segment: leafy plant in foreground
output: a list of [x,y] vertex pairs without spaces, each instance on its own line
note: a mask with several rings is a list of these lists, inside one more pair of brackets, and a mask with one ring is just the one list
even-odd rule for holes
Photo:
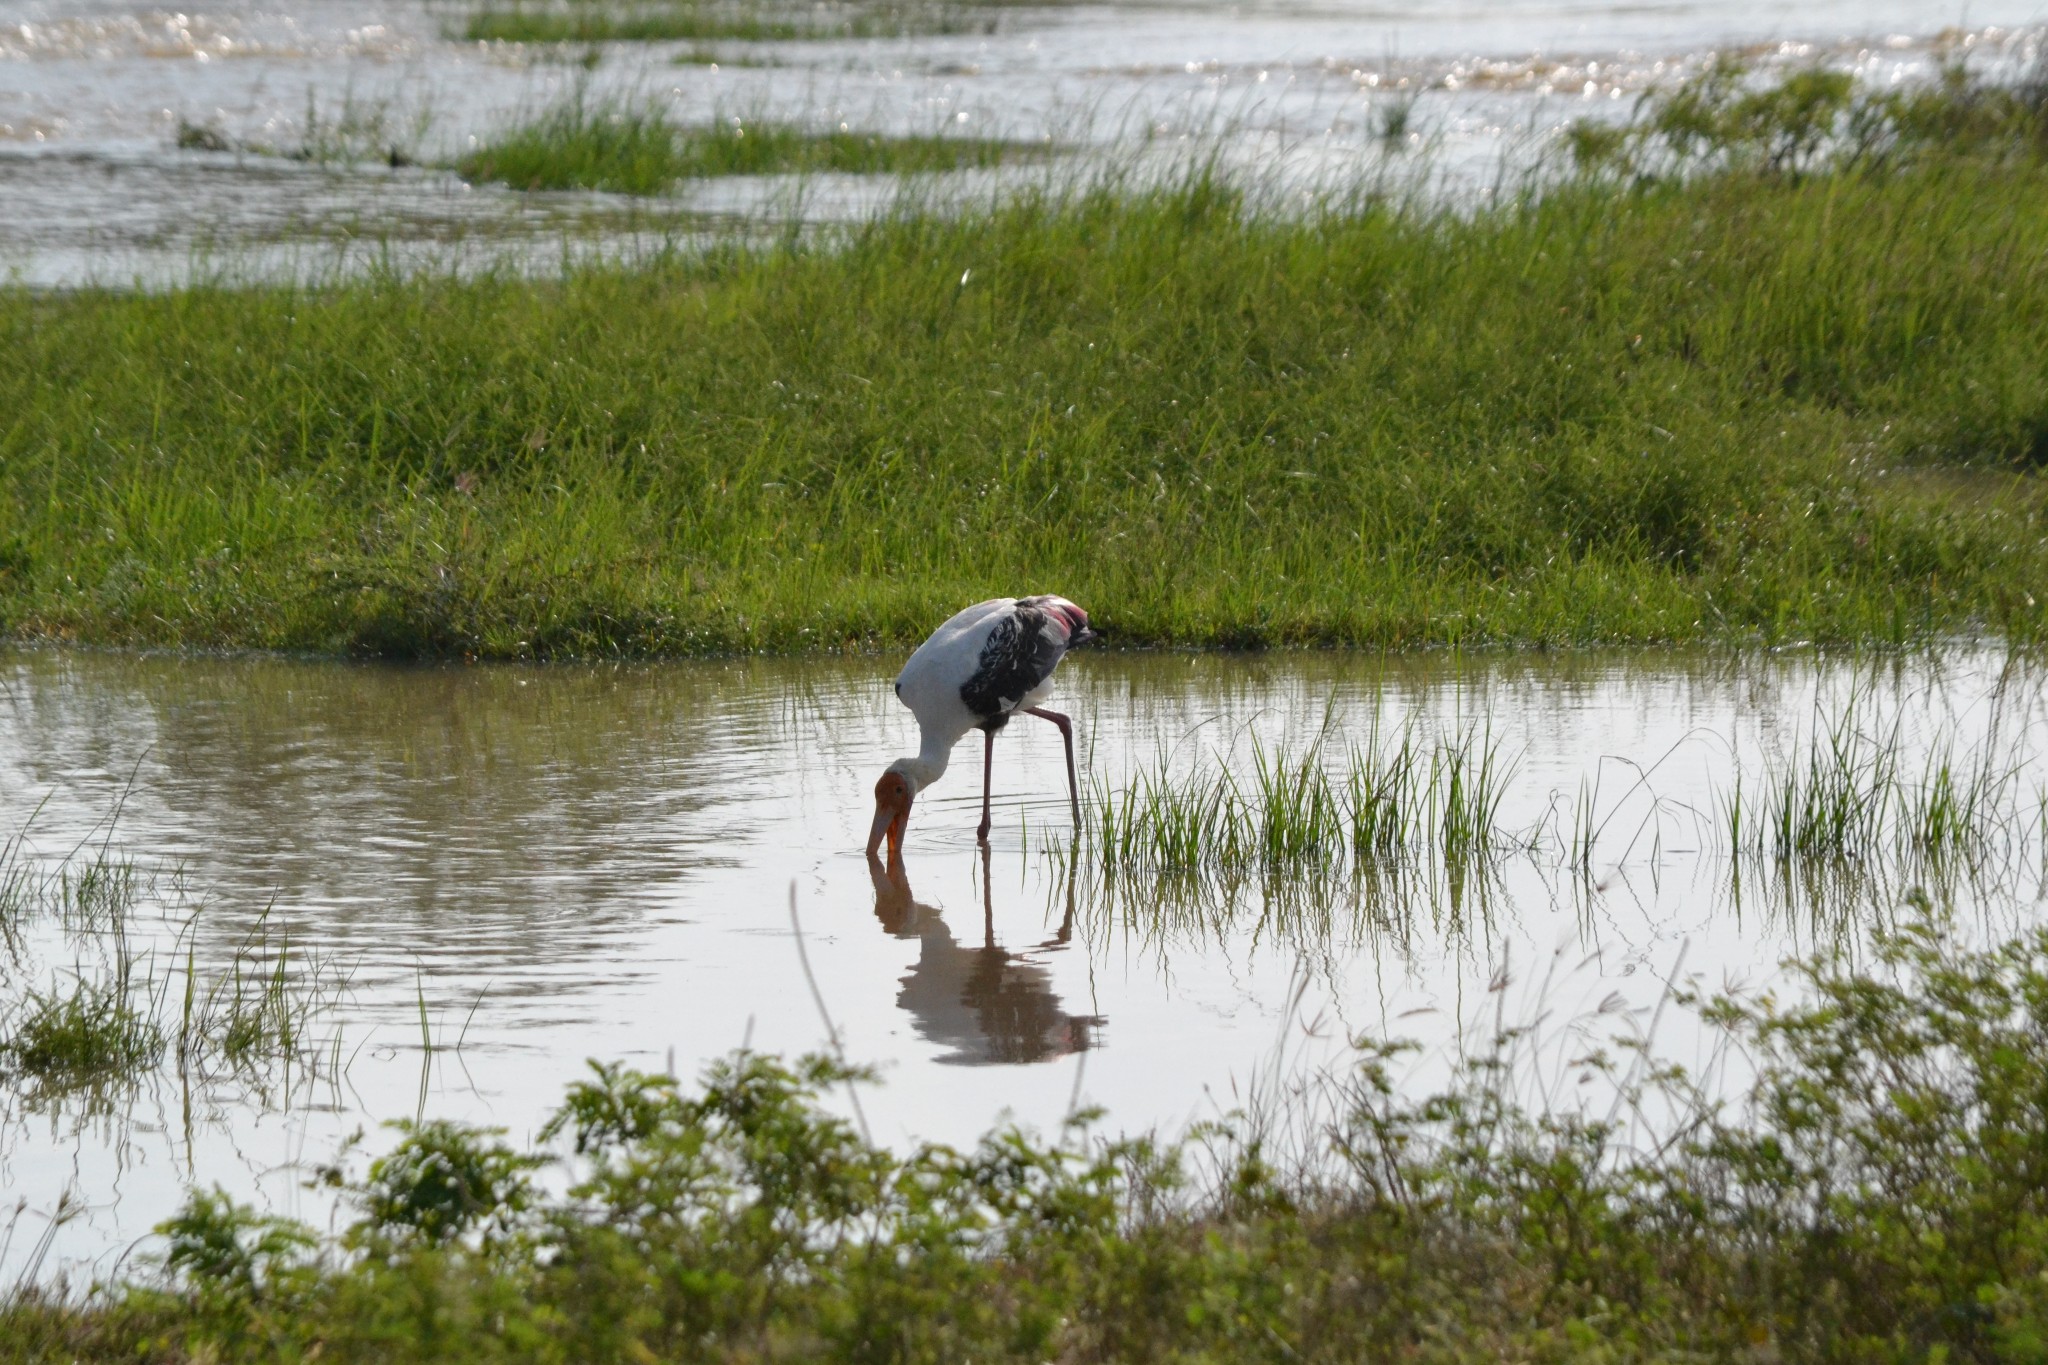
[[355,1192],[365,1217],[353,1230],[357,1239],[369,1244],[416,1239],[431,1245],[444,1244],[475,1230],[488,1240],[508,1234],[527,1210],[532,1194],[528,1173],[543,1162],[538,1156],[517,1153],[492,1139],[503,1130],[481,1129],[447,1120],[417,1122],[401,1120],[394,1125],[403,1136],[396,1147],[370,1164],[367,1177]]

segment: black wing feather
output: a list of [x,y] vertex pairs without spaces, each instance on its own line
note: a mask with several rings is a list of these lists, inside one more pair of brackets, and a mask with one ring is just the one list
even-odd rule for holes
[[983,729],[998,729],[1027,694],[1050,675],[1066,651],[1065,632],[1051,628],[1046,611],[1026,600],[1020,600],[1013,612],[995,626],[983,646],[975,672],[960,688],[961,699],[981,721]]

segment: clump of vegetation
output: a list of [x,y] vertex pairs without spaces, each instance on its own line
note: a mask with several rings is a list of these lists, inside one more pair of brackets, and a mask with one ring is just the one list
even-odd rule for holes
[[[1528,830],[1507,829],[1498,815],[1518,763],[1482,725],[1424,741],[1409,727],[1390,740],[1377,727],[1342,760],[1332,760],[1328,721],[1318,737],[1294,752],[1252,739],[1243,758],[1230,751],[1176,766],[1165,754],[1121,788],[1093,781],[1087,822],[1093,860],[1101,874],[1238,879],[1253,875],[1385,871],[1422,857],[1467,869],[1504,850],[1554,854],[1589,872],[1606,822],[1586,788],[1565,820],[1555,812]],[[2028,836],[2048,831],[2023,788],[2024,755],[1994,733],[1960,749],[1953,737],[1937,741],[1913,768],[1901,717],[1875,717],[1852,695],[1783,753],[1767,756],[1756,773],[1738,767],[1714,814],[1719,855],[1741,862],[1858,864],[1899,884],[1960,865],[1988,877],[2029,857]]]
[[[80,843],[67,857],[47,865],[29,855],[27,826],[0,844],[0,947],[7,954],[0,975],[0,1078],[20,1084],[21,1092],[42,1105],[79,1093],[100,1095],[173,1064],[185,1084],[233,1081],[242,1100],[263,1103],[323,1075],[338,1075],[340,1034],[330,1015],[350,985],[347,974],[294,949],[288,934],[273,931],[268,913],[258,917],[219,962],[202,962],[194,942],[201,919],[180,878],[126,858],[114,843],[115,810],[97,840]],[[64,985],[29,987],[38,971],[30,932],[40,921],[60,924],[72,954]],[[146,915],[168,934],[172,951],[136,949],[130,934]]]
[[1930,151],[1870,173],[1723,171],[1641,185],[1593,177],[1466,213],[1342,195],[1282,212],[1199,167],[1167,183],[1047,184],[957,212],[909,203],[864,223],[532,278],[392,274],[291,286],[0,293],[0,544],[17,546],[0,581],[0,630],[17,636],[405,656],[556,657],[912,644],[960,604],[1033,584],[1058,586],[1126,644],[1406,646],[1440,642],[1916,640],[1969,630],[2035,640],[2048,622],[2048,215],[2048,160],[2018,140]]
[[[2028,1359],[2048,1321],[2039,1230],[2047,1219],[2048,931],[1985,948],[1964,947],[1925,903],[1860,966],[1827,954],[1795,965],[1794,1003],[1726,997],[1699,1002],[1706,1023],[1753,1068],[1745,1099],[1715,1106],[1624,1022],[1609,1039],[1502,1024],[1477,1041],[1449,1084],[1424,1098],[1403,1093],[1400,1045],[1361,1041],[1352,1071],[1312,1098],[1313,1123],[1250,1112],[1207,1124],[1183,1141],[1097,1137],[1084,1116],[1052,1139],[1000,1130],[971,1150],[878,1148],[823,1103],[828,1087],[872,1080],[822,1056],[791,1063],[745,1052],[713,1065],[693,1091],[668,1077],[602,1065],[575,1087],[544,1135],[573,1145],[518,1153],[493,1132],[440,1123],[406,1128],[396,1150],[346,1185],[356,1220],[332,1239],[201,1192],[166,1225],[156,1275],[78,1300],[29,1296],[0,1307],[0,1359],[277,1358],[392,1361],[729,1359],[1066,1361],[1685,1358],[1838,1361]],[[548,1194],[528,1175],[543,1158],[566,1167],[567,1191]]]
[[110,979],[76,978],[68,991],[53,985],[48,991],[30,990],[0,1024],[0,1075],[33,1081],[47,1092],[125,1082],[154,1065],[163,1054],[164,1037],[149,1009],[146,997],[138,1004],[139,984],[123,972]]
[[1797,176],[1822,168],[1887,172],[1915,162],[1951,159],[1960,152],[2032,160],[2048,149],[2048,81],[2041,72],[2018,84],[1995,84],[1975,79],[1961,63],[1946,64],[1936,82],[1887,87],[1861,86],[1849,72],[1815,66],[1771,82],[1758,82],[1741,60],[1724,55],[1691,81],[1646,93],[1626,126],[1581,121],[1568,130],[1566,144],[1580,169],[1644,176],[1689,175],[1714,168]]
[[1277,873],[1325,873],[1423,855],[1439,857],[1446,865],[1468,865],[1516,839],[1498,825],[1497,812],[1516,763],[1490,734],[1477,726],[1426,743],[1410,730],[1388,743],[1376,728],[1364,745],[1351,747],[1346,764],[1334,771],[1325,754],[1328,727],[1317,739],[1293,755],[1253,739],[1242,781],[1227,756],[1177,772],[1165,756],[1118,790],[1096,781],[1089,800],[1094,853],[1104,876],[1233,877]]
[[678,125],[659,101],[591,101],[579,92],[540,117],[487,143],[458,162],[458,172],[471,181],[501,181],[520,189],[595,189],[637,194],[660,193],[682,180],[725,176],[820,172],[904,174],[993,166],[1028,150],[999,140],[936,136],[893,137],[844,131],[812,132],[791,126],[733,117],[690,128]]
[[454,32],[464,40],[547,44],[724,40],[755,41],[892,37],[994,32],[995,16],[992,0],[828,0],[824,3],[798,4],[774,0],[644,0],[640,3],[608,3],[604,0],[568,0],[567,4],[517,3],[487,5],[471,12]]
[[1766,760],[1754,786],[1739,772],[1730,792],[1720,800],[1720,821],[1729,851],[1739,858],[1776,862],[1851,862],[1925,875],[1958,863],[1980,870],[2022,854],[2030,815],[2022,799],[2021,758],[1995,734],[1960,754],[1950,739],[1927,754],[1917,771],[1909,767],[1899,721],[1881,722],[1865,714],[1852,697],[1790,753]]
[[349,977],[300,951],[295,955],[288,933],[273,933],[266,913],[243,936],[225,963],[204,972],[189,940],[197,918],[188,925],[185,961],[176,983],[183,992],[172,1040],[181,1071],[202,1078],[228,1077],[260,1082],[275,1070],[288,1082],[294,1069],[304,1076],[339,1073],[340,1030],[331,1018],[335,1005],[348,993]]
[[352,91],[345,93],[340,108],[330,115],[323,115],[310,90],[298,141],[281,143],[233,138],[214,123],[199,124],[180,117],[173,140],[177,149],[213,153],[237,153],[328,165],[382,163],[394,169],[418,164],[419,151],[433,120],[432,112],[423,106],[405,114],[390,100],[360,100]]

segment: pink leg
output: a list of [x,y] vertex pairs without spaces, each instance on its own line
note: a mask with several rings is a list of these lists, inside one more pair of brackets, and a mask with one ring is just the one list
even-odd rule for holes
[[1078,830],[1081,820],[1078,799],[1078,783],[1074,752],[1073,728],[1070,718],[1064,714],[1037,707],[1026,708],[1028,713],[1050,721],[1058,727],[1062,735],[1064,744],[1073,820]]
[[984,768],[984,804],[982,817],[977,833],[978,842],[986,844],[992,823],[990,810],[992,755],[994,736],[994,730],[985,731]]

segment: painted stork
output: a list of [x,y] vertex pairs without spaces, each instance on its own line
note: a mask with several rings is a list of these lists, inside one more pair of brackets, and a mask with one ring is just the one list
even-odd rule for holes
[[892,859],[899,855],[913,798],[944,775],[952,749],[970,730],[984,731],[983,811],[977,839],[986,840],[990,827],[990,770],[994,737],[1015,712],[1023,712],[1053,722],[1063,735],[1074,820],[1080,822],[1071,718],[1038,705],[1051,694],[1053,673],[1068,649],[1096,637],[1081,606],[1054,595],[986,600],[961,611],[941,625],[910,657],[895,682],[896,694],[917,718],[921,733],[920,753],[891,763],[875,786],[876,810],[867,849],[871,858],[886,835]]

